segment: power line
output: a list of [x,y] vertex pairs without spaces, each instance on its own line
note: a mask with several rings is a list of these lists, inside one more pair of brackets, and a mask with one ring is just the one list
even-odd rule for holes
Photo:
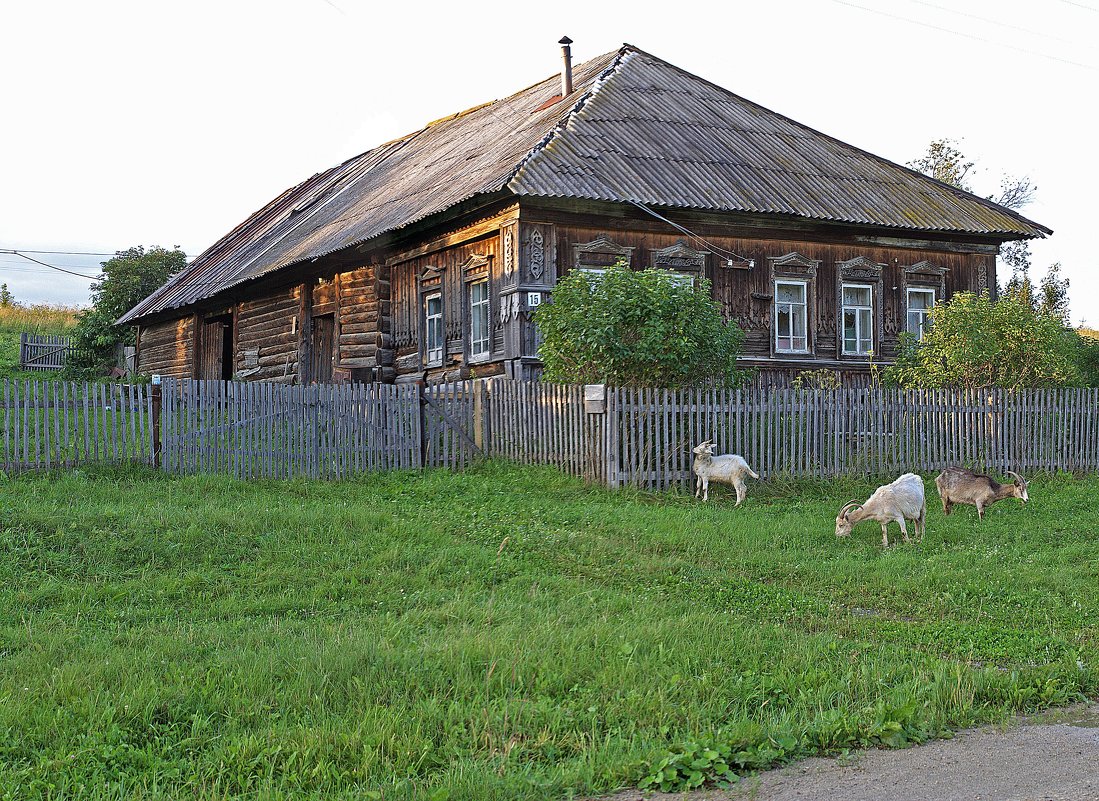
[[1061,0],[1062,3],[1090,11],[1094,13],[1099,13],[1099,8],[1097,8],[1073,1],[1074,0]]
[[1095,45],[1090,43],[1078,42],[1009,23],[992,19],[923,0],[909,0],[913,3],[946,12],[965,17],[996,26],[1025,33],[1031,36],[1037,36],[1072,46],[1077,46],[1095,49]]
[[[45,254],[54,255],[78,255],[101,256],[117,256],[118,252],[107,253],[93,252],[61,251],[39,250],[21,248],[18,252],[25,253]],[[0,250],[0,252],[16,252],[12,250]]]
[[91,276],[79,273],[49,264],[34,258],[16,250],[0,250],[0,253],[9,253],[51,269],[64,273],[91,280],[99,280],[99,276]]
[[[831,0],[835,3],[901,21],[991,45],[1006,48],[1030,55],[1086,69],[1093,72],[1099,71],[1099,67],[1070,60],[996,41],[944,27],[875,9],[842,0]],[[1066,3],[1070,0],[1061,0]]]

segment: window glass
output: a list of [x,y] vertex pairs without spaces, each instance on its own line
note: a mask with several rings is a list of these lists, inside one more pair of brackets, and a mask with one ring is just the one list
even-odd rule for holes
[[776,351],[803,352],[807,351],[807,314],[806,301],[807,291],[805,283],[776,281],[775,286],[775,345]]
[[935,302],[935,290],[927,288],[917,288],[907,290],[907,331],[915,336],[918,340],[922,338],[930,323],[929,314]]
[[489,288],[487,279],[470,284],[470,357],[484,356],[489,353],[490,330],[489,301]]
[[433,365],[442,364],[443,357],[444,341],[441,293],[435,293],[424,297],[424,336],[427,365]]
[[868,355],[873,349],[873,322],[872,287],[863,285],[842,285],[842,293],[843,353],[853,355]]

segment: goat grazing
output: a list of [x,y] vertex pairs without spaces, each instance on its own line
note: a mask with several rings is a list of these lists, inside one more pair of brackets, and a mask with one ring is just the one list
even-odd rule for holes
[[740,505],[746,496],[746,486],[743,479],[746,475],[758,480],[759,476],[749,466],[742,456],[734,454],[713,456],[714,446],[713,441],[705,441],[693,449],[694,459],[692,469],[696,476],[696,499],[701,493],[703,502],[708,500],[708,487],[710,481],[731,485],[735,489],[737,497],[736,506]]
[[1013,478],[1013,483],[1001,484],[986,475],[976,473],[970,470],[958,467],[950,467],[945,470],[934,480],[943,506],[944,514],[950,515],[954,504],[962,504],[973,505],[977,508],[979,519],[983,520],[983,513],[986,507],[997,501],[1008,498],[1018,498],[1025,504],[1028,500],[1028,484],[1021,476],[1011,471],[1004,471]]
[[905,541],[909,541],[905,520],[915,520],[916,539],[922,539],[926,526],[926,504],[923,480],[918,475],[906,473],[890,484],[880,487],[862,504],[854,500],[846,503],[837,516],[835,533],[837,537],[849,536],[853,526],[866,520],[875,520],[881,523],[883,546],[888,547],[887,527],[889,522],[896,522],[899,526]]

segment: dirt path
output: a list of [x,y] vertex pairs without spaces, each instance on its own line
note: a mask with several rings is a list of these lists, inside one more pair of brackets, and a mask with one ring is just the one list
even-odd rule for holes
[[633,791],[612,796],[613,801],[632,801],[643,798],[653,801],[806,801],[936,801],[1099,801],[1099,705],[1076,707],[999,727],[988,727],[962,732],[953,738],[903,750],[875,750],[862,752],[845,760],[814,758],[744,780],[735,790],[725,792],[706,791],[685,795],[648,794]]

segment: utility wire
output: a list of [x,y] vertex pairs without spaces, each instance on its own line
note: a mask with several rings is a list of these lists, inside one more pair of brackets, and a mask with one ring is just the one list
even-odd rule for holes
[[60,272],[65,273],[82,278],[86,278],[90,280],[99,280],[99,276],[91,276],[79,273],[49,264],[27,255],[19,251],[13,250],[0,250],[0,252],[13,254],[27,260]]
[[[897,15],[842,0],[832,0],[834,3],[931,29],[995,46],[1002,47],[1030,55],[1082,68],[1095,72],[1099,72],[1099,67],[1070,60],[996,41],[914,19]],[[1066,3],[1070,0],[1061,0]],[[1090,7],[1080,6],[1084,8]]]
[[1097,49],[1095,44],[1083,42],[1078,42],[1009,23],[992,19],[924,0],[910,0],[912,3],[965,17],[996,26],[1025,33],[1031,36],[1037,36],[1072,46],[1077,46],[1092,49]]
[[1065,4],[1090,11],[1094,13],[1099,13],[1099,8],[1097,8],[1070,0],[1060,0]]

